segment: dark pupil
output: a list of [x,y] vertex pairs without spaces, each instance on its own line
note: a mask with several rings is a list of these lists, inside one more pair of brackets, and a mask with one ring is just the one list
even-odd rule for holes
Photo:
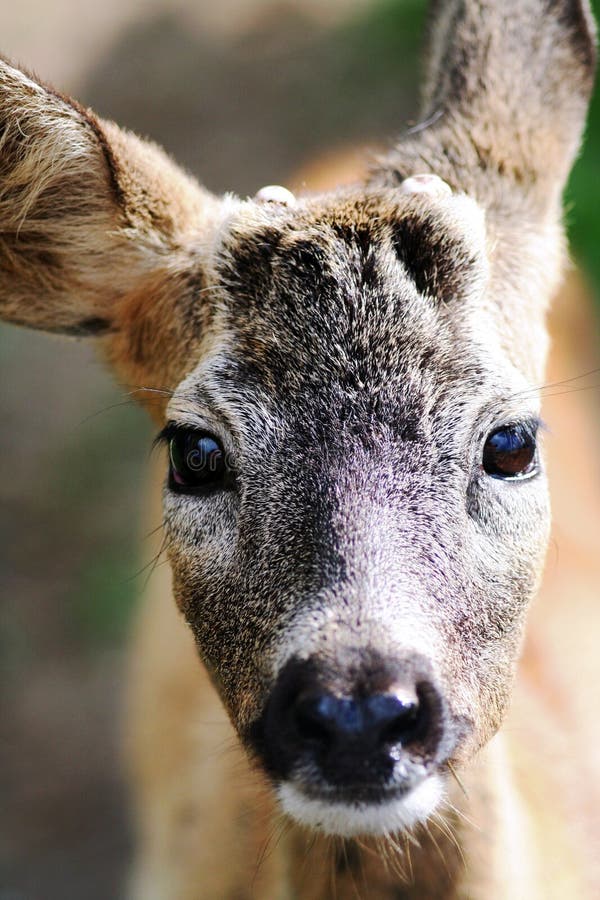
[[216,484],[224,479],[225,467],[225,459],[223,450],[216,440],[209,435],[194,431],[183,431],[172,437],[169,443],[169,449],[172,483],[178,487],[201,487]]
[[499,429],[488,437],[484,446],[483,467],[488,474],[500,477],[513,477],[525,475],[534,470],[536,445],[534,436],[528,433],[521,427],[515,427]]

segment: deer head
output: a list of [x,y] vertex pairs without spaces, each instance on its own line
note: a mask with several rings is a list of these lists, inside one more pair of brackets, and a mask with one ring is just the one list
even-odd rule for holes
[[264,188],[254,199],[215,198],[174,166],[159,149],[106,122],[3,62],[0,67],[0,308],[7,321],[67,334],[95,336],[121,380],[134,387],[160,389],[165,399],[152,407],[170,456],[163,503],[176,599],[242,742],[272,782],[286,811],[301,822],[338,834],[389,832],[428,817],[443,794],[447,763],[465,763],[498,729],[509,698],[528,605],[538,584],[548,536],[549,508],[542,455],[538,445],[540,384],[546,350],[544,315],[564,260],[561,192],[579,143],[594,72],[593,26],[585,0],[456,0],[435,4],[422,125],[379,162],[365,183],[332,194],[295,198],[284,189]]

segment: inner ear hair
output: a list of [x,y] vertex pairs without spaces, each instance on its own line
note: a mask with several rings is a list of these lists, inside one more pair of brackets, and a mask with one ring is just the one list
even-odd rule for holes
[[219,202],[181,170],[159,148],[100,118],[96,114],[0,59],[0,315],[8,322],[65,334],[99,336],[118,329],[118,303],[155,271],[168,268],[206,228]]

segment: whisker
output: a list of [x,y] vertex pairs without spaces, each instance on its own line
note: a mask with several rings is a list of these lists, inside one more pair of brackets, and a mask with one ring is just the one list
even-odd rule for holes
[[556,397],[568,395],[596,389],[600,388],[600,383],[596,384],[573,388],[565,391],[555,391],[551,393],[541,395],[543,400],[550,399]]
[[303,883],[309,858],[314,848],[319,834],[315,831],[311,833],[307,831],[304,852],[304,856],[300,870],[300,883]]
[[279,820],[280,827],[280,831],[275,843],[269,855],[272,855],[277,849],[283,838],[287,836],[293,827],[293,823],[290,820],[281,818]]
[[78,422],[78,427],[81,427],[106,412],[119,408],[127,406],[135,406],[135,401],[131,399],[124,400],[114,403],[102,408],[88,415]]
[[335,843],[332,838],[328,835],[328,852],[330,863],[330,879],[332,900],[337,900],[337,883],[335,857]]
[[166,389],[143,387],[138,387],[122,394],[126,399],[116,402],[92,413],[82,419],[78,424],[81,426],[93,420],[104,413],[115,409],[130,405],[136,405],[135,395],[139,393],[148,393],[172,397],[174,392]]
[[350,862],[348,855],[347,841],[344,839],[342,839],[342,851],[344,859],[345,870],[349,875],[354,893],[357,899],[357,900],[361,900],[361,897],[354,876],[353,868],[351,867]]
[[[227,737],[203,755],[203,760],[209,760],[216,756],[230,756],[239,750],[239,744],[236,738]],[[240,765],[235,767],[241,772],[246,769],[250,774],[251,770],[247,765],[246,760],[242,758],[240,761]]]
[[365,897],[368,897],[368,887],[366,874],[365,867],[365,859],[363,853],[359,852],[360,872],[360,876],[365,895]]
[[133,581],[145,573],[150,567],[150,571],[144,583],[142,590],[146,589],[148,582],[158,565],[161,556],[169,549],[174,539],[165,533],[161,542],[160,548],[154,557],[133,575],[127,581]]
[[427,835],[433,844],[440,858],[443,863],[447,873],[450,878],[451,874],[448,864],[448,862],[429,826],[424,823],[424,827]]
[[132,396],[138,393],[146,393],[157,394],[170,397],[174,396],[174,391],[168,389],[164,389],[152,387],[144,387],[140,386],[135,388],[128,392],[128,396]]
[[433,822],[446,837],[449,841],[451,845],[455,847],[460,857],[463,867],[466,868],[466,861],[463,850],[457,837],[450,824],[443,817],[440,813],[434,813],[431,818]]
[[382,838],[378,838],[376,841],[377,850],[375,850],[371,847],[364,843],[356,836],[354,839],[358,846],[366,853],[372,856],[373,858],[378,859],[383,851],[385,855],[385,849]]
[[[591,377],[600,373],[600,368],[595,368],[580,374],[564,379],[546,383],[541,385],[535,385],[516,392],[510,395],[509,399],[540,393],[542,397],[553,396],[553,394],[545,394],[544,392],[555,388],[559,388],[565,385]],[[586,390],[597,386],[596,384],[591,386],[584,386],[580,388],[575,388],[572,390]]]
[[415,847],[420,850],[421,849],[421,845],[419,841],[413,832],[409,829],[405,829],[404,834],[407,840]]
[[548,389],[548,388],[559,387],[600,373],[600,367],[598,367],[575,376],[565,379],[547,383],[537,388],[532,388],[529,390],[538,390],[542,391]]
[[166,523],[166,519],[162,518],[164,519],[154,528],[145,535],[142,540],[148,540],[158,532],[165,527]]
[[411,883],[414,883],[414,873],[411,854],[411,847],[408,838],[407,834],[405,832],[404,837],[405,848],[404,846],[405,857],[407,864],[409,879]]
[[469,798],[467,791],[462,781],[458,775],[454,767],[450,761],[447,761],[446,765],[452,776],[455,781],[459,787],[466,799],[470,799]]
[[[376,858],[384,860],[385,866],[387,872],[393,871],[392,866],[393,855],[389,835],[384,835],[378,836],[374,839],[375,849],[371,851],[375,856]],[[365,847],[365,851],[369,848]]]
[[[278,815],[264,843],[257,862],[251,884],[251,895],[253,892],[253,888],[259,873],[260,869],[264,863],[277,849],[281,841],[289,832],[293,826],[292,822],[281,815]],[[273,845],[273,839],[277,836]]]
[[253,893],[253,888],[263,863],[266,858],[266,855],[270,845],[277,831],[281,826],[280,822],[276,821],[272,826],[265,840],[259,853],[251,883],[251,893]]
[[393,852],[390,853],[391,867],[392,871],[396,874],[401,881],[407,883],[407,871],[404,865],[405,859],[406,859],[404,849],[394,838],[390,833],[386,837],[387,848]]
[[455,815],[463,820],[467,824],[471,827],[478,831],[482,831],[481,830],[480,826],[475,822],[460,809],[453,804],[446,798],[444,801],[444,805]]

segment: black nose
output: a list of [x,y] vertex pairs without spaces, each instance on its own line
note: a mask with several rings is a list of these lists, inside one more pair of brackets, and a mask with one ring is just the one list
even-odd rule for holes
[[343,749],[348,743],[359,744],[365,752],[396,744],[407,745],[420,733],[426,730],[428,714],[425,703],[421,702],[413,689],[398,688],[395,692],[384,693],[358,698],[337,697],[330,693],[307,690],[300,693],[294,702],[291,712],[300,740],[318,744],[325,750]]
[[443,740],[445,725],[445,704],[429,673],[426,663],[419,658],[390,662],[371,656],[366,662],[349,667],[345,673],[325,666],[316,658],[288,663],[280,675],[251,740],[268,770],[278,778],[287,778],[298,772],[339,788],[384,786],[405,779],[406,783],[435,758]]

